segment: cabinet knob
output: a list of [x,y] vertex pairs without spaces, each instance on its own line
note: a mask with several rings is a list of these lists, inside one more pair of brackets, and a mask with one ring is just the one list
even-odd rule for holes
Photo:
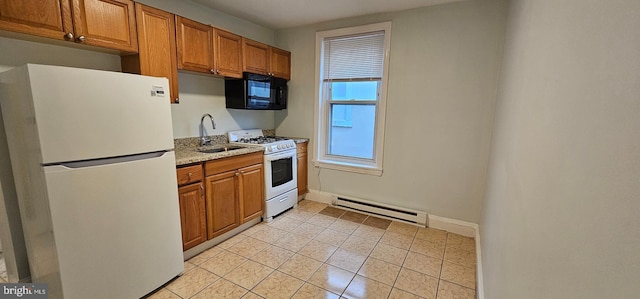
[[239,176],[239,172],[237,172],[236,171],[235,176]]
[[67,40],[73,40],[74,38],[74,37],[73,33],[69,32],[65,34],[64,37]]
[[77,41],[82,42],[84,42],[86,39],[87,38],[83,35],[77,37]]
[[216,72],[214,69],[210,69],[210,73],[213,74],[217,73]]
[[188,174],[189,179],[191,179],[193,174],[190,172]]

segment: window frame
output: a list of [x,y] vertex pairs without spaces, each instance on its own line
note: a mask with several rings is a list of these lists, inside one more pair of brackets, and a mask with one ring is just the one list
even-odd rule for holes
[[[387,97],[388,75],[391,35],[391,21],[379,23],[322,31],[316,32],[316,59],[315,90],[314,119],[314,132],[316,143],[313,163],[316,167],[381,176],[383,171],[383,157],[385,122]],[[374,102],[376,109],[374,135],[373,159],[367,159],[334,155],[329,154],[330,130],[331,123],[331,104],[369,104],[373,101],[356,101],[326,100],[331,97],[325,97],[325,93],[329,92],[324,83],[324,39],[334,37],[371,33],[384,31],[384,50],[382,78],[380,82],[378,99]]]

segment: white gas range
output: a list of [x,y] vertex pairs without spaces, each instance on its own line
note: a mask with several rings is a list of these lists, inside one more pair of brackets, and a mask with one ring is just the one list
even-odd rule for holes
[[229,142],[233,144],[240,144],[244,145],[248,144],[257,145],[264,147],[265,191],[265,209],[263,217],[266,222],[270,222],[275,216],[290,208],[297,206],[297,168],[296,145],[293,140],[281,137],[265,136],[260,128],[250,130],[241,130],[228,132]]

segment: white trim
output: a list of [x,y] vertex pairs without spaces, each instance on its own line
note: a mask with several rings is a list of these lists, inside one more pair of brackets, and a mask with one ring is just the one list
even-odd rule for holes
[[476,249],[476,287],[477,299],[484,299],[484,290],[482,262],[481,246],[480,237],[480,232],[479,227],[480,226],[476,225],[476,237],[475,235]]
[[475,238],[478,225],[477,224],[449,218],[428,214],[428,227],[439,229],[469,237]]
[[305,200],[308,200],[326,204],[331,205],[333,200],[333,195],[329,193],[316,190],[312,189],[311,188],[307,194],[306,193]]
[[434,215],[429,214],[428,217],[428,227],[432,228],[445,230],[449,232],[456,233],[465,236],[474,238],[476,247],[476,287],[477,299],[484,299],[483,275],[482,268],[480,232],[478,224]]
[[[318,167],[328,168],[357,173],[366,174],[382,175],[383,161],[384,137],[386,117],[386,110],[389,64],[389,60],[391,39],[391,21],[378,23],[316,32],[316,60],[314,114],[314,136],[317,141],[315,145],[314,156],[314,164]],[[374,146],[374,156],[373,163],[364,164],[359,162],[358,159],[349,160],[349,165],[340,165],[326,153],[328,133],[326,125],[321,126],[320,123],[327,123],[328,115],[328,108],[324,105],[322,100],[323,96],[321,90],[322,86],[323,62],[322,60],[323,38],[333,36],[339,36],[370,32],[385,31],[385,48],[383,68],[383,75],[380,90],[379,102],[376,105],[375,135]]]
[[332,160],[328,160],[318,161],[313,161],[314,166],[322,168],[326,168],[335,170],[351,172],[363,174],[367,174],[381,176],[383,171],[382,168],[370,167],[366,167],[362,165],[357,165],[350,163],[341,163],[337,161]]

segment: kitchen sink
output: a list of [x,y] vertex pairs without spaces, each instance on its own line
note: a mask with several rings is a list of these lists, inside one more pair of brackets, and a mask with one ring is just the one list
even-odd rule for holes
[[245,147],[237,146],[225,146],[225,147],[205,148],[198,148],[197,151],[203,153],[215,153],[224,152],[241,149]]

